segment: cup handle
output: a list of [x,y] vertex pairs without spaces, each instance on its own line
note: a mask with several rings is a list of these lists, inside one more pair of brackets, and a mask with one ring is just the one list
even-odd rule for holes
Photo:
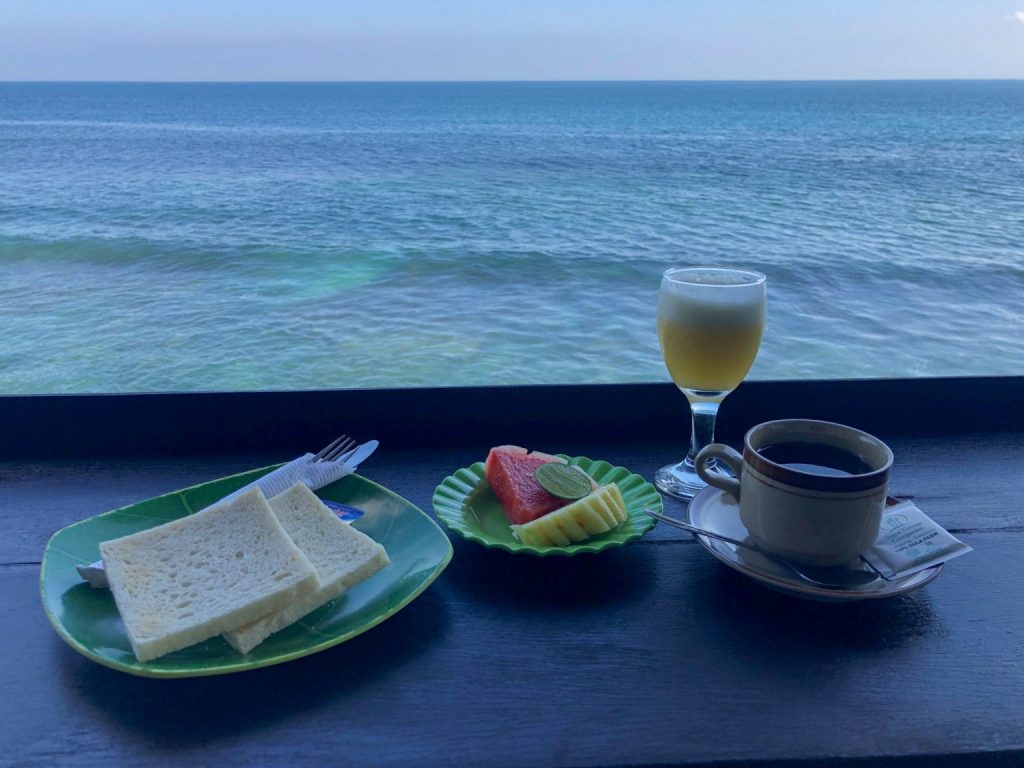
[[[743,464],[742,456],[738,452],[726,445],[718,443],[713,443],[703,448],[697,455],[695,461],[696,472],[700,478],[710,485],[719,488],[734,497],[738,503],[740,497],[740,478],[742,474]],[[728,465],[736,475],[735,479],[719,473],[711,471],[707,466],[711,459],[717,459]]]

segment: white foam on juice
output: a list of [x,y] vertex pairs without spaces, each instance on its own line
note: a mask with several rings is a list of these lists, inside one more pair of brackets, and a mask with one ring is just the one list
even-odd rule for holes
[[664,281],[659,295],[658,308],[658,319],[664,322],[710,327],[733,327],[763,324],[765,316],[765,297],[763,284],[751,284],[746,280],[738,285],[735,277],[729,273],[699,272],[687,272],[685,278],[691,282]]

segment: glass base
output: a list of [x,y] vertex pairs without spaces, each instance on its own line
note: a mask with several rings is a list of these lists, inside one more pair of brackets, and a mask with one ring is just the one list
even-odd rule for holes
[[[655,473],[654,484],[659,491],[674,498],[685,501],[690,501],[700,491],[709,485],[697,475],[695,465],[687,458],[677,464],[667,465],[661,468]],[[727,465],[712,458],[708,463],[708,470],[733,476],[733,474]]]
[[659,491],[667,495],[680,500],[689,501],[700,491],[708,485],[697,474],[693,463],[685,460],[679,463],[662,467],[655,473],[654,484]]

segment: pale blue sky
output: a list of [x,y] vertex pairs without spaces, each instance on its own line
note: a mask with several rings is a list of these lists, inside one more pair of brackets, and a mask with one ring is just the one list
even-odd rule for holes
[[1024,78],[1024,0],[514,0],[310,0],[285,3],[254,0],[0,0],[0,80],[480,80]]

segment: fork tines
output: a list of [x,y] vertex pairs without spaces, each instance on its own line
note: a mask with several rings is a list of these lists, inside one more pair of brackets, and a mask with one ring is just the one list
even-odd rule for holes
[[357,442],[346,435],[342,435],[320,451],[314,457],[313,461],[332,461],[355,448],[357,446]]

